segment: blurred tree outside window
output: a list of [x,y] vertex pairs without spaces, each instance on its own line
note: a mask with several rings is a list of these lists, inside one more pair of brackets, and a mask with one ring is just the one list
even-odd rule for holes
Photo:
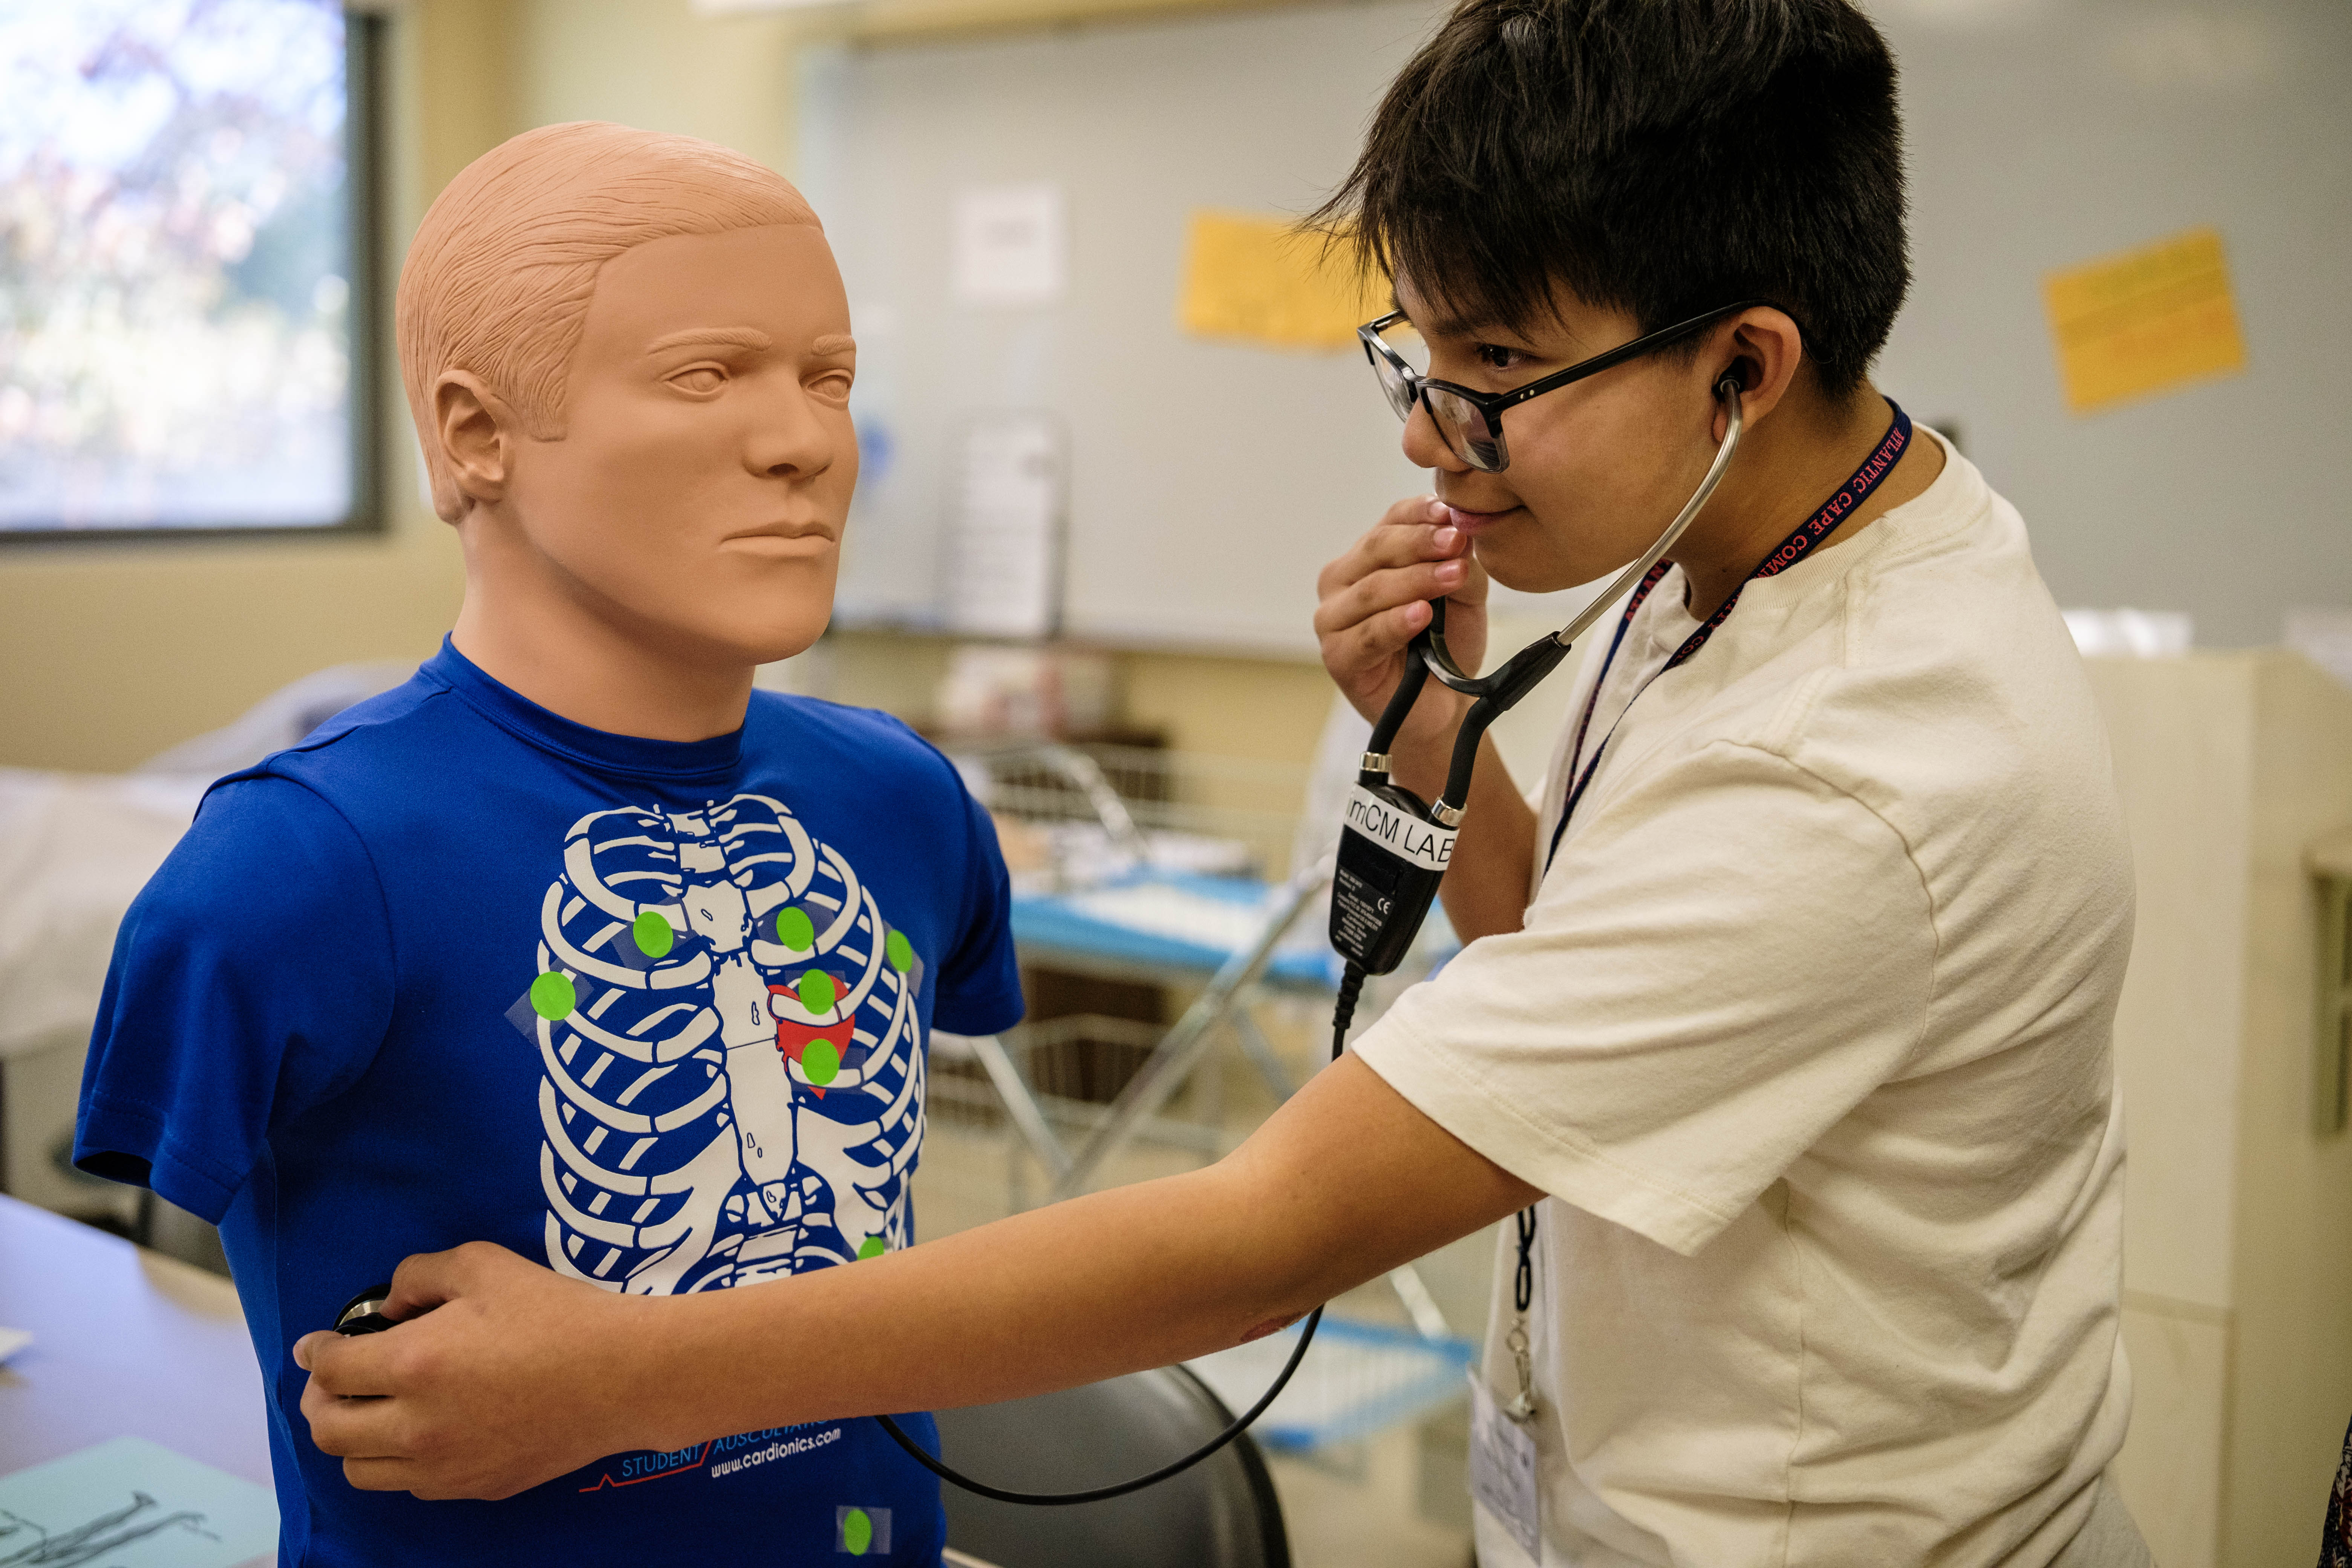
[[0,532],[345,526],[360,520],[354,333],[364,322],[351,284],[360,226],[352,171],[345,16],[334,0],[0,0]]

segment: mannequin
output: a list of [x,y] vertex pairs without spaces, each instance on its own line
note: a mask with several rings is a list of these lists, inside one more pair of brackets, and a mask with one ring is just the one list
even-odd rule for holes
[[834,1552],[933,1564],[943,1532],[935,1483],[867,1422],[719,1435],[664,1452],[620,1451],[492,1507],[456,1512],[359,1491],[309,1439],[290,1345],[414,1248],[492,1236],[584,1289],[629,1298],[709,1292],[882,1256],[915,1239],[908,1181],[920,1152],[927,1030],[993,1033],[1020,1016],[1003,869],[988,821],[939,755],[888,717],[751,689],[755,668],[804,649],[826,626],[858,456],[847,405],[856,363],[845,289],[815,214],[781,176],[709,142],[585,122],[528,132],[477,160],[436,201],[413,244],[397,298],[403,374],[438,513],[461,537],[467,594],[448,643],[407,685],[341,715],[299,745],[219,784],[125,925],[86,1086],[78,1158],[99,1173],[143,1183],[220,1225],[269,1384],[275,1470],[290,1559],[361,1563],[831,1561]]

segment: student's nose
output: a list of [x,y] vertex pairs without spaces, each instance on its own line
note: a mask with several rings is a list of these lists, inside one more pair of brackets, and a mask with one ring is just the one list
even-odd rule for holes
[[1469,471],[1469,466],[1452,450],[1438,431],[1425,404],[1417,399],[1404,425],[1401,440],[1402,453],[1415,467],[1426,469],[1435,468],[1456,473]]

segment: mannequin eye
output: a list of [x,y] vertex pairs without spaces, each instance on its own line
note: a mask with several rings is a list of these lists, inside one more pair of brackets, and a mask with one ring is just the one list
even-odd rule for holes
[[832,402],[841,403],[846,401],[851,393],[853,379],[849,373],[843,371],[832,371],[816,377],[808,384],[812,395]]
[[677,373],[667,378],[670,385],[689,393],[706,395],[719,391],[726,381],[726,373],[719,367],[710,365],[697,365]]

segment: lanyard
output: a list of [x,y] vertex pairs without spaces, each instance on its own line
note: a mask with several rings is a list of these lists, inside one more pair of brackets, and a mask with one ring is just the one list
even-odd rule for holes
[[[1731,614],[1748,583],[1780,574],[1829,535],[1880,483],[1910,445],[1914,429],[1907,415],[1889,399],[1894,416],[1887,432],[1873,453],[1820,509],[1769,554],[1729,598],[1641,684],[1580,774],[1574,773],[1602,687],[1630,626],[1647,596],[1671,568],[1672,562],[1659,561],[1631,595],[1603,663],[1591,689],[1568,758],[1573,782],[1547,853],[1547,871],[1570,819],[1598,769],[1608,744],[1633,704],[1656,679],[1692,658]],[[1533,1294],[1533,1247],[1537,1231],[1537,1207],[1531,1205],[1517,1215],[1517,1265],[1514,1280],[1515,1321],[1505,1344],[1514,1358],[1518,1392],[1503,1412],[1515,1421],[1525,1422],[1535,1414],[1530,1342],[1527,1327]]]
[[1659,561],[1631,595],[1601,669],[1592,685],[1569,754],[1573,787],[1569,791],[1547,852],[1546,869],[1556,855],[1568,823],[1598,769],[1609,743],[1633,704],[1658,678],[1691,659],[1732,614],[1748,583],[1779,574],[1808,553],[1874,490],[1911,443],[1914,429],[1909,416],[1889,399],[1894,417],[1881,443],[1829,500],[1767,556],[1724,604],[1684,641],[1675,653],[1637,689],[1580,774],[1574,773],[1600,694],[1630,626],[1649,595],[1671,568],[1672,562]]

